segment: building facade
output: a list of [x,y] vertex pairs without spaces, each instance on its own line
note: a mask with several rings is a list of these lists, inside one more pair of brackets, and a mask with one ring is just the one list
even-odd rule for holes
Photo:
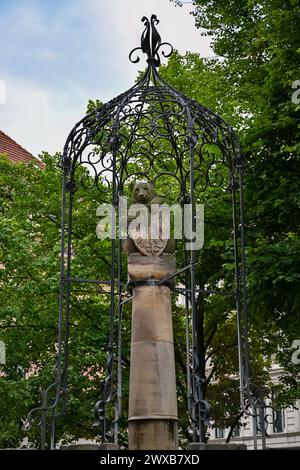
[[[296,405],[296,409],[288,408],[282,409],[271,407],[272,403],[272,399],[266,399],[265,418],[265,428],[266,430],[265,443],[262,437],[260,419],[254,420],[251,416],[243,418],[241,426],[235,429],[233,435],[230,440],[231,443],[239,443],[247,445],[248,450],[261,449],[283,449],[287,448],[300,450],[300,399]],[[225,443],[230,429],[224,429],[213,427],[209,429],[210,443]],[[273,363],[270,373],[271,380],[274,385],[279,384],[279,380],[282,370],[277,364]]]

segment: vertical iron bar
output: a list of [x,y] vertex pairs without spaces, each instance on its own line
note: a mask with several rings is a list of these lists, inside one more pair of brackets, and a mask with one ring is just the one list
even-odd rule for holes
[[100,403],[99,412],[100,419],[101,425],[101,433],[102,443],[106,442],[106,409],[107,389],[107,381],[105,380],[102,385],[102,392],[101,397],[102,399]]
[[[111,278],[110,301],[110,330],[109,347],[111,352],[113,353],[114,341],[114,319],[115,307],[114,303],[115,299],[114,300],[115,278],[115,265],[116,247],[115,238],[116,224],[115,217],[113,217],[112,228],[112,233],[113,235],[111,249]],[[116,155],[114,150],[113,155],[113,175],[112,192],[112,196],[113,206],[116,210]]]
[[66,297],[65,302],[66,306],[65,321],[65,328],[64,351],[64,362],[62,382],[63,401],[62,408],[62,414],[66,413],[67,401],[68,372],[68,368],[69,334],[69,328],[70,306],[70,296],[71,294],[70,289],[71,281],[70,283],[71,271],[71,262],[72,240],[72,222],[73,200],[73,187],[70,183],[69,201],[68,216],[68,222],[67,253],[67,269],[66,292]]
[[45,450],[46,440],[46,428],[47,424],[46,420],[47,406],[47,400],[46,391],[44,391],[42,395],[42,410],[41,417],[40,430],[41,450]]
[[253,432],[253,442],[254,450],[257,450],[257,410],[255,405],[253,405],[252,408],[252,412]]
[[244,374],[242,345],[241,324],[241,315],[240,292],[240,277],[238,255],[237,229],[236,222],[236,204],[235,185],[235,181],[233,176],[232,179],[232,185],[231,189],[232,195],[232,206],[233,228],[234,257],[235,267],[236,296],[236,304],[237,314],[236,313],[237,322],[238,351],[239,372],[240,400],[241,410],[245,409],[244,408]]
[[[58,337],[57,363],[56,368],[56,396],[52,408],[54,409],[54,413],[51,417],[51,429],[54,446],[55,444],[55,408],[59,402],[61,390],[61,361],[62,349],[63,327],[63,315],[64,301],[65,279],[64,273],[65,271],[64,263],[65,241],[65,221],[66,199],[66,170],[64,167],[62,178],[62,195],[61,218],[61,241],[60,264],[60,281],[59,304],[59,314]],[[45,449],[45,442],[44,447]]]
[[[192,326],[192,340],[194,385],[198,390],[196,392],[198,404],[197,402],[199,417],[199,442],[205,442],[204,424],[201,418],[201,408],[203,396],[202,395],[202,377],[199,377],[199,358],[198,356],[199,352],[198,343],[199,339],[196,330],[197,325],[196,318],[196,307],[195,292],[196,288],[195,267],[195,256],[194,241],[191,241],[190,268],[191,292],[191,296],[190,300],[191,304]],[[195,199],[194,191],[195,187],[194,176],[194,143],[193,138],[194,126],[190,115],[188,115],[189,121],[188,125],[189,125],[190,136],[189,143],[190,167],[190,185],[191,227],[191,231],[194,235],[196,232],[196,222]]]
[[265,406],[264,393],[262,388],[259,388],[259,405],[260,403],[259,409],[261,425],[261,434],[262,446],[262,450],[266,450],[266,429],[265,424],[266,426],[265,415]]
[[122,268],[122,241],[120,237],[120,224],[119,227],[119,232],[118,255],[118,371],[117,394],[117,414],[115,417],[114,440],[114,444],[118,444],[118,440],[119,420],[121,415],[122,409],[122,354],[122,321],[123,307],[121,304],[121,294],[122,290],[121,286]]
[[[196,328],[196,314],[195,291],[195,254],[192,246],[191,248],[190,259],[190,291],[191,289],[190,297],[191,311],[192,327],[192,364],[193,384],[193,388],[195,389],[196,374],[198,374],[198,366]],[[194,165],[193,150],[190,153],[190,197],[191,211],[190,215],[191,219],[191,231],[193,231],[194,211],[194,180],[193,171]],[[194,429],[194,441],[198,441],[198,437],[196,433],[196,429]],[[195,400],[195,394],[196,390],[194,389],[193,392]],[[199,431],[199,439],[200,437],[200,429]]]
[[264,404],[263,400],[260,404],[259,408],[261,427],[261,436],[262,446],[262,450],[266,450],[266,439],[265,420],[265,411]]
[[[248,329],[248,312],[247,297],[246,274],[246,247],[244,225],[244,194],[243,171],[243,165],[240,156],[240,162],[238,166],[239,174],[240,200],[240,229],[242,257],[242,284],[243,306],[244,341],[245,372],[245,383],[247,390],[247,394],[250,395],[250,401],[251,399],[251,369],[249,352]],[[253,405],[253,437],[254,449],[257,450],[257,409],[256,405]],[[261,427],[264,428],[264,424],[261,420]],[[262,431],[262,441],[263,439],[263,429]]]
[[245,240],[244,223],[244,205],[243,182],[243,170],[241,166],[239,169],[240,202],[240,229],[242,257],[242,283],[243,305],[243,312],[244,334],[244,343],[245,365],[245,374],[247,383],[251,379],[250,362],[249,352],[248,329],[248,322],[247,299],[246,274],[246,256],[245,252],[246,246]]
[[[192,392],[191,375],[190,352],[190,330],[189,325],[190,327],[189,303],[189,294],[185,290],[184,294],[185,298],[185,303],[186,325],[186,363],[187,385],[187,403],[189,415],[192,419],[192,402],[193,396]],[[185,274],[185,289],[189,288],[188,272],[186,269]],[[184,266],[187,266],[188,262],[187,252],[184,245]],[[186,243],[186,239],[184,236],[184,243]],[[182,213],[182,217],[184,217],[184,213]],[[184,222],[182,226],[184,227]],[[194,428],[194,421],[193,426]]]
[[113,392],[113,385],[114,381],[113,377],[114,371],[114,329],[115,307],[115,298],[114,294],[115,286],[115,267],[116,245],[116,210],[117,202],[116,181],[117,177],[116,170],[116,137],[118,126],[118,120],[120,108],[117,113],[116,121],[113,123],[112,130],[112,134],[113,150],[112,155],[113,159],[112,164],[112,202],[114,209],[114,215],[112,219],[112,229],[111,252],[111,274],[110,297],[110,325],[109,342],[108,375],[108,384],[109,390],[107,398],[107,391],[106,389],[105,398],[103,403],[104,417],[102,436],[103,442],[106,442],[106,405],[111,400]]
[[53,408],[51,414],[50,432],[50,450],[54,450],[55,448],[55,408]]

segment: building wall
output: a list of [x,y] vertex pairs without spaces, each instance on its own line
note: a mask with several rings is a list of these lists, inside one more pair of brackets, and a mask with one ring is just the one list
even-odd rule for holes
[[[268,425],[266,430],[267,434],[266,439],[266,448],[276,448],[280,449],[287,448],[296,448],[300,449],[300,401],[299,399],[296,405],[296,409],[288,408],[282,410],[283,420],[283,428],[281,432],[274,432],[273,412],[271,408],[266,408],[266,413],[268,416]],[[242,423],[246,425],[240,427],[240,435],[237,437],[232,437],[230,441],[232,443],[241,443],[246,444],[249,451],[254,449],[253,431],[254,431],[252,416],[242,419]],[[273,363],[270,372],[271,379],[274,384],[278,384],[280,375],[283,372],[277,364]],[[218,443],[225,442],[229,432],[229,428],[224,430],[224,438],[215,438],[215,429],[211,428],[209,431],[210,435],[209,443],[220,442]],[[262,443],[261,434],[257,432],[257,448],[262,449]],[[271,400],[266,400],[266,406],[271,405]]]

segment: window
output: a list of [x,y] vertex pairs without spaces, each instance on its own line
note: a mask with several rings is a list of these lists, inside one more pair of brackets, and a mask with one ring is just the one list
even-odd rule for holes
[[256,431],[257,433],[261,433],[262,431],[262,420],[261,411],[260,407],[257,407],[256,410]]
[[224,429],[222,428],[216,427],[215,430],[215,438],[224,438]]
[[273,409],[273,432],[275,433],[279,433],[284,431],[285,424],[284,415],[284,410],[280,408],[276,408],[278,409]]
[[[284,431],[285,423],[285,418],[284,409],[278,407],[272,409],[273,421],[273,433],[279,433]],[[278,393],[277,394],[275,390],[272,395],[272,402],[274,402]]]

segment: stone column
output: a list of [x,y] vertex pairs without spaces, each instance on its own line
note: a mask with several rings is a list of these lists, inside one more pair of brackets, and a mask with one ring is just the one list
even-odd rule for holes
[[[178,449],[177,424],[178,419],[176,389],[175,366],[170,287],[163,285],[141,285],[133,287],[132,322],[131,347],[128,426],[129,432],[129,449],[133,450],[140,449],[145,450],[170,449]],[[176,268],[174,255],[150,256],[131,254],[128,258],[128,271],[129,279],[133,281],[160,280],[174,273]]]

